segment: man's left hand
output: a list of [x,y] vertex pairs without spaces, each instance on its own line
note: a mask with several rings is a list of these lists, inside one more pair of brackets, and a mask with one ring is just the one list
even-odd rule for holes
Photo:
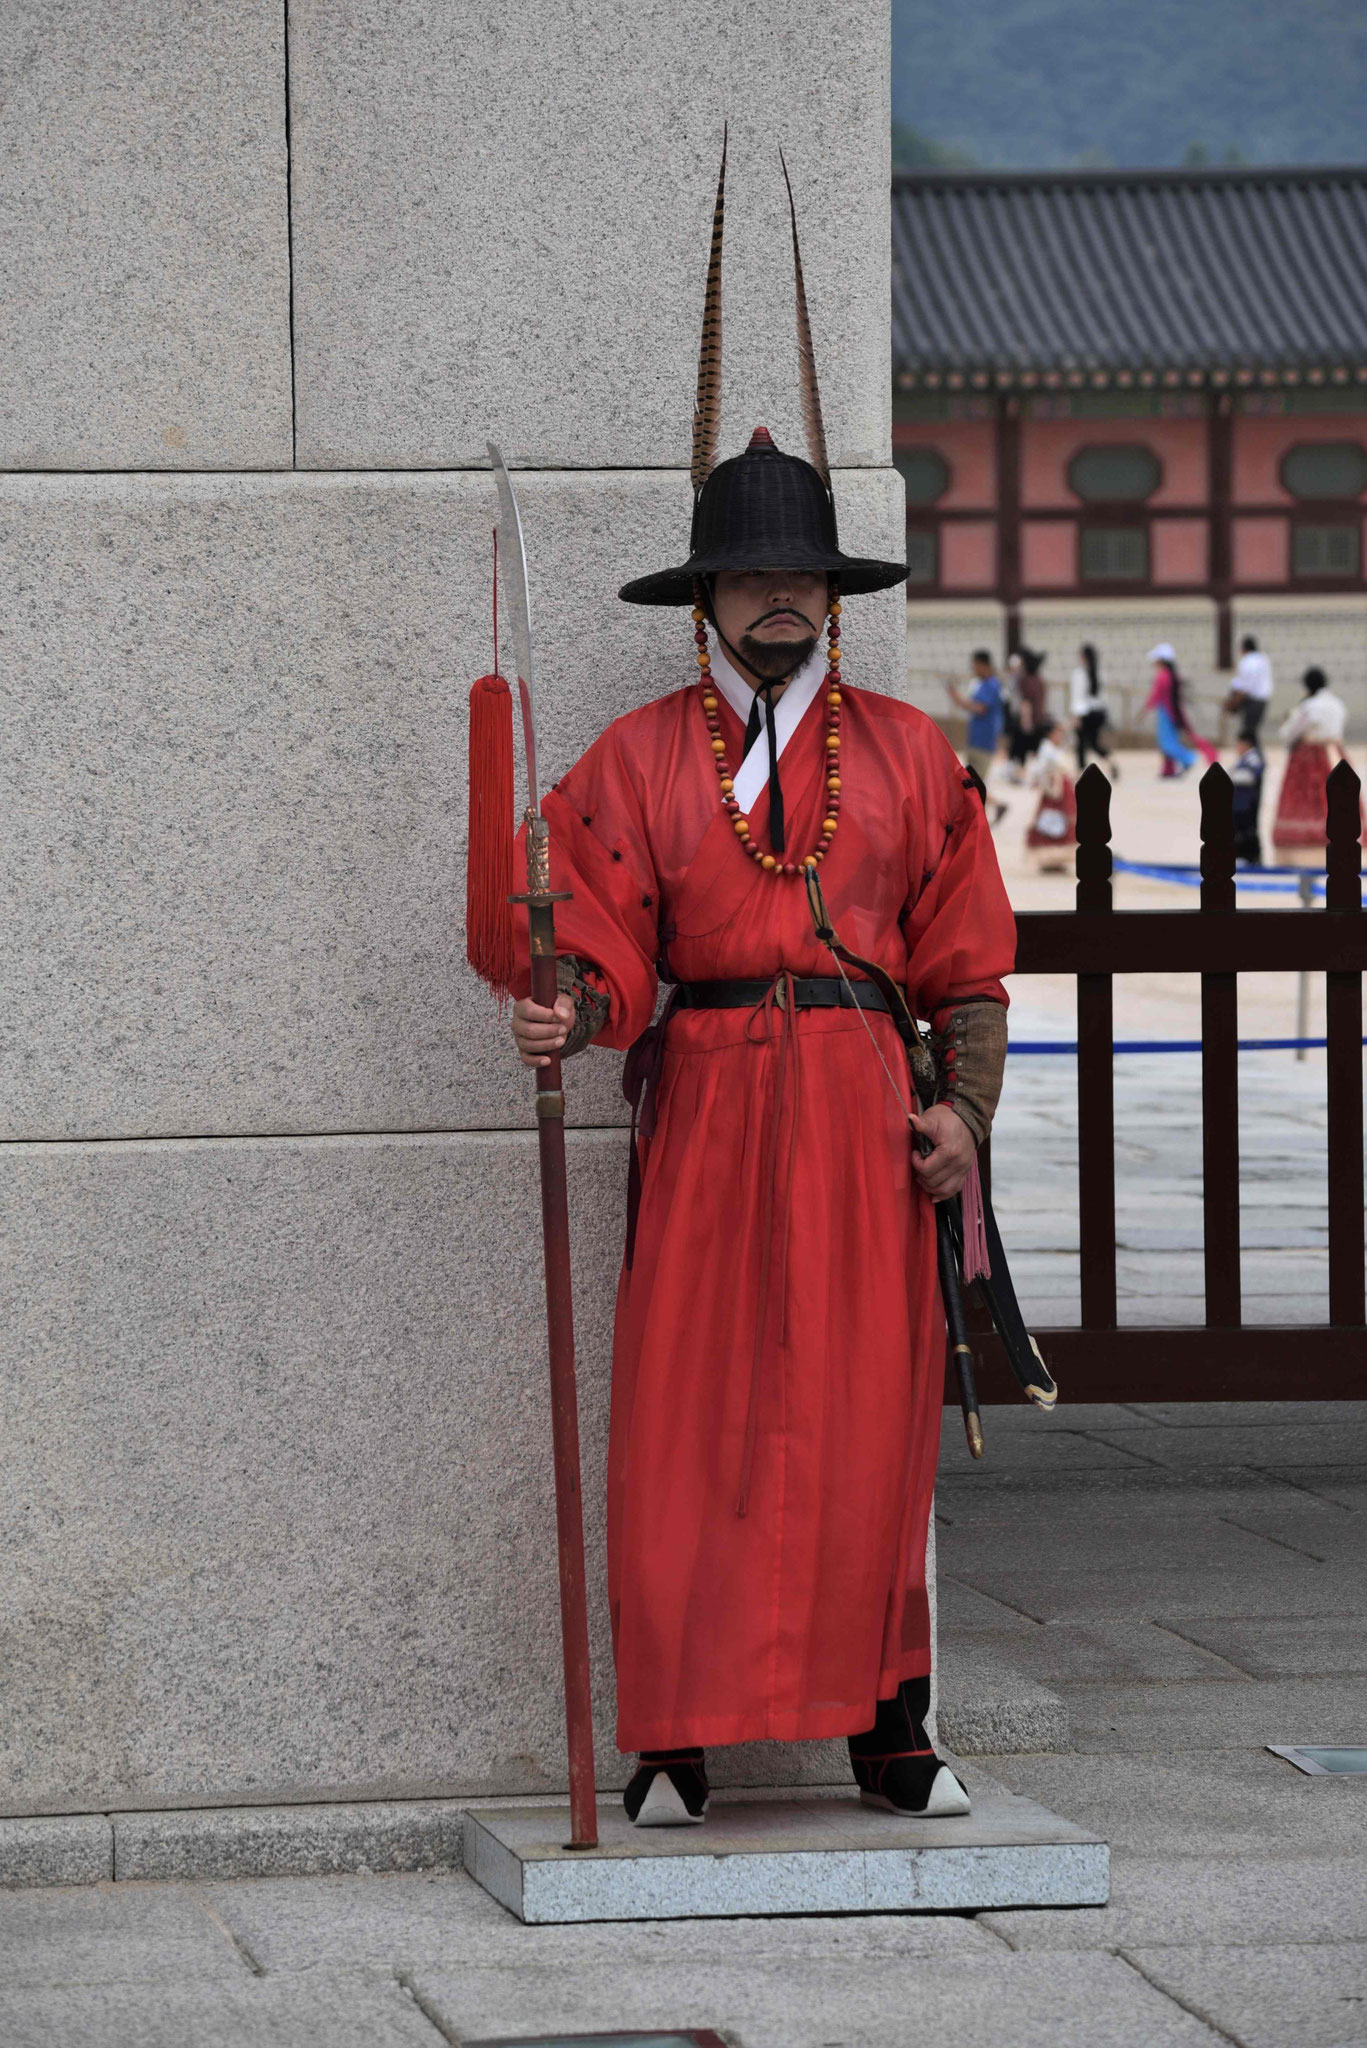
[[976,1151],[974,1137],[968,1126],[948,1103],[937,1103],[912,1120],[916,1133],[932,1140],[933,1150],[924,1156],[913,1150],[912,1165],[920,1188],[934,1201],[942,1201],[960,1192],[968,1176]]

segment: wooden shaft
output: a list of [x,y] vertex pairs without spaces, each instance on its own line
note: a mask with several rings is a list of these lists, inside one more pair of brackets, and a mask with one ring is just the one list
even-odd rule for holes
[[[561,1061],[557,1052],[536,1073],[542,1209],[565,1697],[569,1765],[572,1848],[597,1846],[596,1797],[570,1254],[569,1221]],[[533,895],[528,899],[532,1001],[549,1008],[557,997],[553,902]]]
[[[1227,971],[1201,974],[1203,1212],[1205,1320],[1208,1327],[1229,1328],[1241,1323],[1238,1024],[1237,976]],[[1236,916],[1233,786],[1226,771],[1216,763],[1207,770],[1200,784],[1202,842],[1200,908],[1202,913]]]
[[[1364,1123],[1362,1051],[1363,997],[1361,972],[1330,972],[1326,974],[1330,1324],[1360,1327],[1364,1320],[1364,1197],[1362,1167]],[[1326,911],[1330,919],[1361,923],[1360,781],[1349,765],[1341,760],[1328,777]]]
[[[1081,1318],[1085,1329],[1111,1330],[1117,1322],[1116,1221],[1114,1130],[1113,983],[1108,971],[1078,973],[1076,994],[1078,1043],[1077,1076]],[[1088,932],[1088,953],[1104,962],[1113,927],[1110,782],[1095,763],[1080,775],[1077,785],[1076,912],[1070,915]]]

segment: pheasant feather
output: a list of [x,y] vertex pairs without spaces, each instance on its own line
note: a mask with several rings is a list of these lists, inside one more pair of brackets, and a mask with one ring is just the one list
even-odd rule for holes
[[830,482],[828,455],[799,244],[795,205],[790,177],[780,147],[780,160],[787,190],[792,233],[801,405],[809,458],[829,490]]
[[722,273],[727,135],[724,127],[723,150],[716,195],[705,295],[693,427],[691,477],[694,493],[699,492],[716,462],[720,427],[722,359]]

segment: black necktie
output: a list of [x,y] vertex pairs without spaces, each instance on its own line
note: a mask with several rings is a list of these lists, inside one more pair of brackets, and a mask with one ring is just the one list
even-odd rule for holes
[[769,837],[772,848],[777,853],[785,850],[785,823],[782,792],[778,774],[776,736],[772,695],[773,682],[761,682],[753,697],[745,737],[745,751],[747,755],[758,736],[760,728],[759,695],[764,694],[769,763],[768,780],[770,801],[769,820]]

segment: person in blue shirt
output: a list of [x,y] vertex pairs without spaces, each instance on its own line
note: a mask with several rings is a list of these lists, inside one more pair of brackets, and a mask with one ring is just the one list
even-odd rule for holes
[[[1002,732],[1005,714],[1003,688],[991,654],[980,648],[971,657],[973,676],[966,689],[962,691],[951,682],[948,686],[951,699],[968,717],[965,764],[986,787]],[[989,820],[994,827],[1006,813],[1007,805],[998,801],[989,804]]]

